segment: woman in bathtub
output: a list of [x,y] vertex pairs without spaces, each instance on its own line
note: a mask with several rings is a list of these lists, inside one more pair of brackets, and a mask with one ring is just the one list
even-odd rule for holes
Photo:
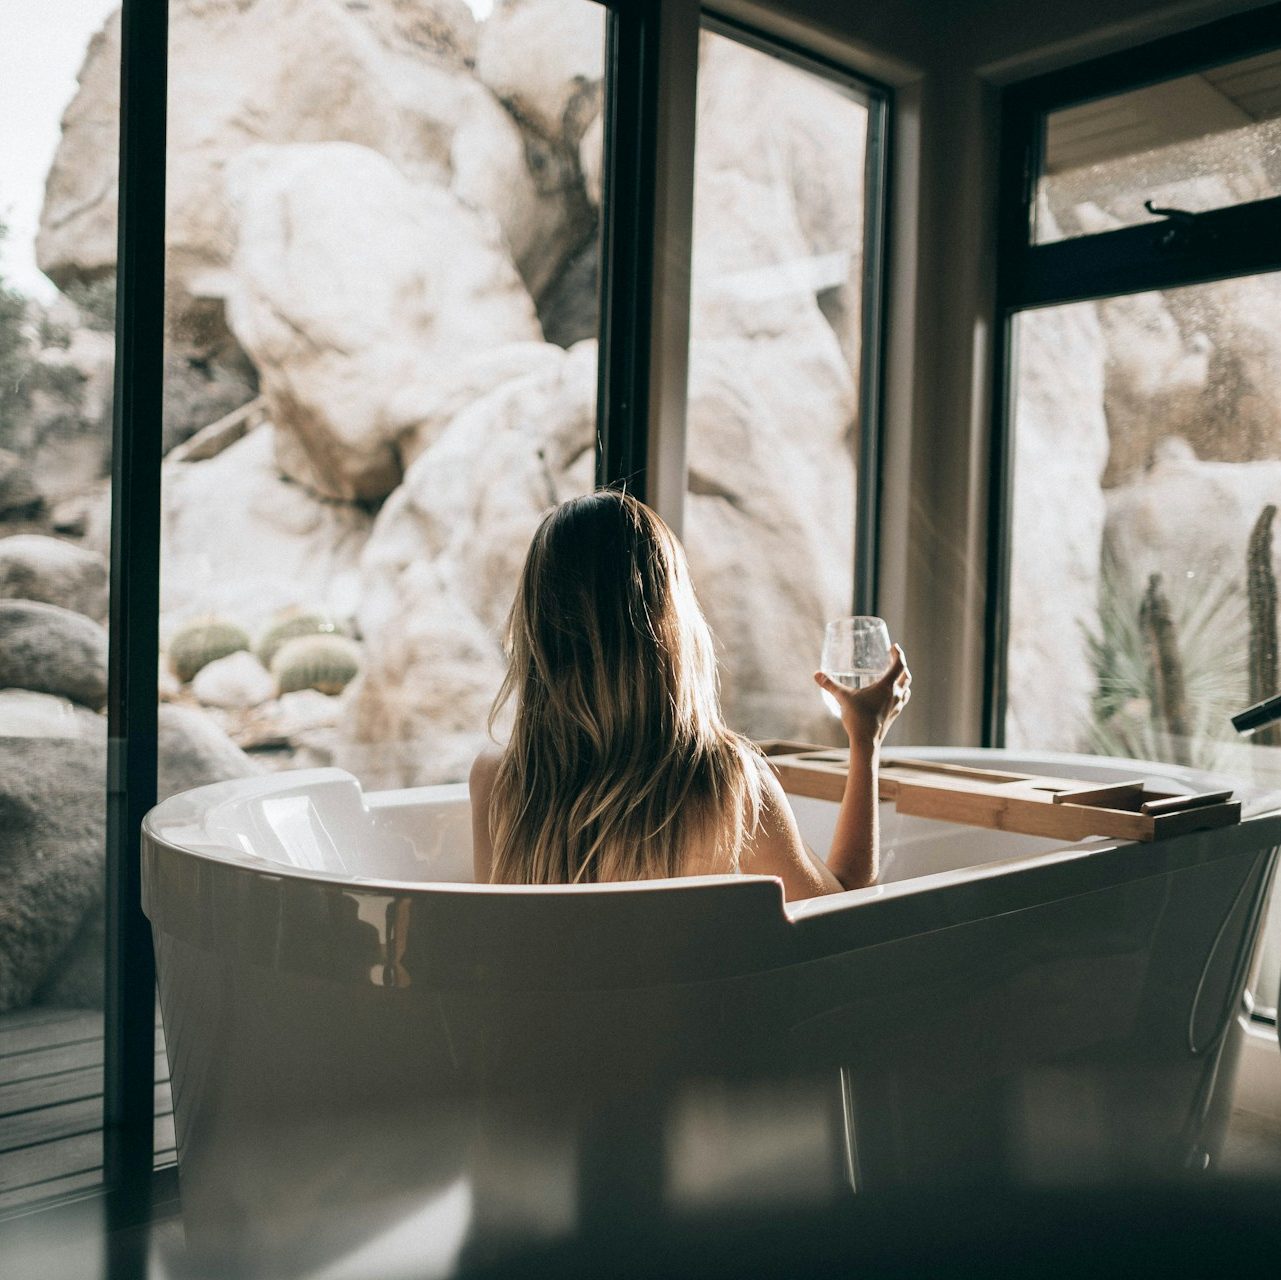
[[565,502],[546,515],[530,546],[508,623],[509,667],[490,720],[511,697],[515,700],[514,726],[507,747],[483,752],[470,775],[476,882],[540,884],[630,880],[742,871],[779,876],[789,900],[861,887],[875,881],[878,866],[877,771],[880,742],[910,696],[911,677],[898,646],[883,678],[855,693],[817,673],[814,680],[838,700],[851,749],[849,773],[827,863],[805,848],[783,789],[752,743],[728,729],[721,714],[712,638],[692,588],[683,549],[657,514],[629,496],[607,490]]

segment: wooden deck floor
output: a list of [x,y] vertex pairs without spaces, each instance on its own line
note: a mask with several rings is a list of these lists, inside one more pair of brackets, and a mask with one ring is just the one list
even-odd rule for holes
[[[103,1015],[99,1010],[33,1009],[0,1016],[0,1214],[49,1197],[92,1187],[100,1181],[102,1168],[102,1145]],[[173,1116],[162,1034],[157,1024],[156,1084],[155,1097],[157,1165],[175,1160]]]

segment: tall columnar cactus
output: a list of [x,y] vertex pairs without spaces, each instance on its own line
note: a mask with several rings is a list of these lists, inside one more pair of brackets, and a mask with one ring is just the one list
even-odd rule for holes
[[304,636],[339,633],[339,628],[334,621],[321,613],[299,610],[291,610],[277,616],[258,642],[257,655],[264,666],[270,669],[276,654],[283,644],[292,639]]
[[187,624],[174,635],[168,646],[169,665],[175,676],[183,683],[189,682],[202,669],[211,662],[236,652],[250,649],[250,638],[244,630],[235,624],[220,618],[206,618]]
[[1186,688],[1177,635],[1168,600],[1162,588],[1160,574],[1152,574],[1140,606],[1139,622],[1149,660],[1153,689],[1152,710],[1154,718],[1167,736],[1170,753],[1174,763],[1190,763],[1190,746]]
[[278,649],[272,664],[272,673],[275,677],[281,694],[308,689],[331,695],[339,694],[359,671],[361,655],[359,645],[347,637],[329,634],[298,637],[287,641]]
[[[1268,504],[1261,512],[1251,532],[1247,550],[1247,580],[1249,631],[1249,699],[1253,704],[1277,693],[1278,657],[1277,618],[1278,594],[1272,559],[1272,528],[1277,509],[1274,504]],[[1281,741],[1281,726],[1274,725],[1257,732],[1253,741],[1263,745],[1278,745]]]

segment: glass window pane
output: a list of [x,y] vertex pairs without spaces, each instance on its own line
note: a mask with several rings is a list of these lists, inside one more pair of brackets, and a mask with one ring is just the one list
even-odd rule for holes
[[70,0],[53,11],[41,0],[7,0],[0,12],[0,1214],[36,1201],[93,1187],[101,1181],[106,720],[110,430],[114,351],[115,171],[93,171],[88,147],[115,148],[119,62],[114,0]]
[[529,538],[545,507],[594,484],[598,242],[605,7],[587,0],[433,6],[431,24],[394,0],[358,5],[280,5],[176,7],[171,20],[166,406],[160,691],[171,736],[161,749],[185,785],[267,769],[338,765],[373,789],[462,780],[485,737],[486,716],[504,667],[499,637]]
[[825,711],[814,684],[825,619],[849,614],[854,593],[854,531],[864,247],[864,172],[869,111],[866,102],[843,87],[716,33],[702,33],[697,120],[685,538],[694,580],[719,645],[724,703],[733,727],[754,736],[833,741],[839,726]]
[[[1078,751],[1191,765],[1281,789],[1281,736],[1274,728],[1243,740],[1230,726],[1229,715],[1278,691],[1276,581],[1281,568],[1281,533],[1274,518],[1281,498],[1281,292],[1281,275],[1271,274],[1040,310],[1017,317],[1010,622],[1006,740],[1010,747]],[[1253,997],[1260,1008],[1277,1007],[1279,905],[1273,906]]]
[[1034,241],[1044,243],[1154,221],[1143,203],[1200,212],[1281,195],[1281,53],[1281,48],[1241,61],[1050,113],[1045,122],[1044,164],[1035,209]]

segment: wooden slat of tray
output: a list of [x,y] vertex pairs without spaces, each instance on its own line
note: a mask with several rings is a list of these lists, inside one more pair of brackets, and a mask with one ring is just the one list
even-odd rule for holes
[[[1202,803],[1200,797],[1187,797],[1191,806],[1154,814],[1142,813],[1142,803],[1181,799],[1143,790],[1142,779],[1099,786],[1077,779],[985,770],[939,762],[886,758],[880,772],[879,799],[893,801],[901,814],[1074,842],[1094,835],[1147,842],[1186,832],[1234,824],[1240,820],[1240,802]],[[770,757],[770,762],[788,793],[839,802],[844,792],[846,756],[834,750],[818,749]]]

